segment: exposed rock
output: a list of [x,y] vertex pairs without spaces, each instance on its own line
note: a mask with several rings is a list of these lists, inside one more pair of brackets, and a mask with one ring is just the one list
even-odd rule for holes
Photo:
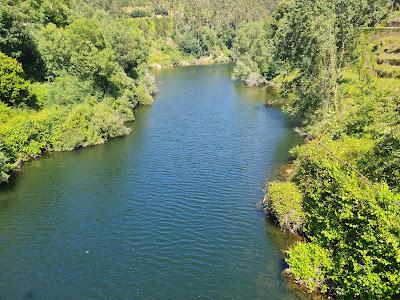
[[187,66],[191,65],[189,62],[185,61],[181,61],[179,65],[182,66]]
[[158,70],[161,70],[162,68],[163,67],[159,64],[155,63],[154,64],[150,64],[150,68]]
[[206,65],[213,64],[214,62],[213,58],[211,57],[202,57],[198,59],[195,62],[196,65]]

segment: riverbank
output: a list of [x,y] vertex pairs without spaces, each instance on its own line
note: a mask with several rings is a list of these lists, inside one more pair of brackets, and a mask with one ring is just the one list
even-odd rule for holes
[[[154,16],[143,18],[130,17],[131,12],[125,12],[122,16],[111,9],[94,7],[84,1],[79,2],[78,9],[67,4],[53,7],[60,10],[54,13],[59,15],[57,21],[38,18],[34,13],[39,9],[46,9],[42,4],[35,8],[33,4],[25,5],[17,1],[0,7],[0,13],[13,21],[4,25],[7,30],[7,37],[18,42],[16,53],[5,44],[0,44],[0,81],[4,88],[0,88],[0,184],[6,182],[19,171],[23,163],[31,159],[36,159],[46,153],[56,151],[68,151],[105,143],[108,139],[129,134],[130,130],[124,123],[134,121],[133,109],[139,105],[149,105],[156,90],[154,79],[147,69],[152,66],[158,69],[162,66],[211,64],[228,60],[223,53],[228,51],[226,47],[216,39],[215,32],[193,29],[194,35],[177,37],[179,33],[175,18]],[[206,40],[199,40],[203,34]],[[43,16],[50,12],[43,11]],[[86,49],[78,45],[85,45]]]
[[[40,147],[31,150],[30,154],[27,154],[14,162],[12,166],[5,168],[4,164],[10,161],[5,161],[1,165],[1,155],[0,158],[0,187],[7,184],[8,181],[17,176],[24,164],[30,160],[40,159],[44,155],[51,152],[73,151],[78,149],[85,148],[106,143],[110,139],[127,135],[131,133],[131,129],[125,126],[125,122],[131,122],[135,120],[133,112],[138,106],[145,105],[151,105],[153,100],[150,100],[150,95],[142,94],[144,95],[137,94],[141,98],[129,105],[125,104],[122,108],[116,111],[118,115],[113,118],[112,122],[117,122],[117,124],[110,124],[106,126],[117,126],[120,128],[112,132],[106,133],[93,140],[84,143],[66,144],[59,144],[62,142],[58,142],[58,146],[44,141],[40,141]],[[155,70],[159,71],[163,68],[171,68],[189,66],[202,66],[216,64],[225,64],[227,61],[218,61],[210,57],[203,57],[196,59],[192,57],[190,60],[183,60],[177,65],[148,65],[149,70]],[[9,124],[0,122],[0,134],[6,135],[7,133],[16,129]],[[152,91],[152,96],[153,98],[157,89],[154,85],[153,75],[147,72],[145,76],[149,77],[149,88],[144,89]],[[9,117],[12,117],[14,113],[9,108],[0,106],[0,110]],[[7,137],[3,140],[7,143]],[[2,145],[0,140],[0,150]],[[106,120],[101,121],[105,122]]]
[[[327,297],[396,297],[399,293],[396,283],[398,272],[394,258],[398,250],[391,241],[398,241],[400,226],[398,217],[399,163],[398,97],[400,84],[398,76],[399,68],[397,64],[399,33],[395,30],[368,30],[360,40],[360,55],[358,64],[343,72],[338,89],[338,110],[318,122],[311,123],[306,127],[307,143],[291,150],[294,162],[283,168],[278,180],[269,184],[265,200],[268,212],[274,215],[279,226],[284,229],[306,235],[307,239],[297,244],[288,251],[286,260],[289,266],[284,275],[310,293],[322,293]],[[372,273],[375,279],[366,286],[360,287],[359,278],[370,278]]]
[[[180,67],[197,65],[199,66],[203,65],[222,64],[232,63],[232,61],[230,57],[226,56],[212,57],[214,56],[206,56],[198,58],[192,57],[186,57],[172,63],[170,62],[171,58],[167,58],[165,59],[169,62],[149,63],[149,67],[151,70],[155,70],[159,71],[164,68],[167,68]],[[154,61],[154,59],[151,60]]]

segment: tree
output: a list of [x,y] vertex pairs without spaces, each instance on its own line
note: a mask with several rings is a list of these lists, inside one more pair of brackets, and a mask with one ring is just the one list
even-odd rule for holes
[[[121,28],[113,32],[113,29],[103,28],[101,23],[97,19],[79,18],[65,28],[57,28],[54,24],[50,24],[43,28],[38,35],[38,44],[40,52],[46,64],[48,78],[53,79],[60,75],[67,73],[77,77],[83,80],[91,81],[96,89],[103,93],[112,95],[117,97],[122,93],[125,88],[129,88],[132,84],[132,79],[128,77],[124,70],[124,68],[134,76],[136,67],[144,61],[147,56],[146,48],[141,44],[136,41],[141,40],[128,31],[124,35]],[[116,23],[112,23],[108,26],[114,26]]]
[[289,0],[282,3],[278,8],[274,18],[273,28],[274,32],[274,57],[281,66],[280,72],[282,76],[285,95],[293,94],[286,106],[286,110],[294,116],[306,120],[310,118],[322,107],[328,108],[334,97],[334,89],[336,85],[336,58],[335,35],[335,14],[332,4],[324,0],[307,0],[303,1],[295,0]]
[[109,20],[105,20],[101,25],[104,31],[106,41],[114,51],[118,62],[125,72],[132,77],[136,77],[135,71],[138,66],[142,64],[147,60],[149,51],[148,48],[148,42],[145,40],[140,32],[134,30],[124,22],[112,22]]
[[14,59],[7,56],[4,53],[0,52],[0,101],[1,101],[11,106],[16,106],[24,103],[29,105],[33,105],[33,99],[28,90],[29,83],[24,79],[24,73],[21,64]]
[[9,5],[8,2],[0,4],[0,51],[11,57],[16,58],[22,65],[28,76],[38,79],[41,79],[43,75],[43,63],[37,50],[37,48],[27,25],[24,21],[24,15],[20,13],[18,7]]
[[[244,82],[249,86],[254,86],[267,83],[266,82],[274,77],[276,67],[274,63],[273,50],[273,41],[271,38],[270,22],[251,22],[239,29],[236,36],[233,48],[233,56],[236,61],[235,69],[232,76],[234,80],[238,79]],[[255,81],[250,79],[256,79]]]

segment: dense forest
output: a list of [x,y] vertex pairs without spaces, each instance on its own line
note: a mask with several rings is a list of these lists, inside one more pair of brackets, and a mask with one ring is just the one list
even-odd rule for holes
[[152,103],[152,95],[156,93],[153,77],[149,71],[150,66],[170,66],[195,63],[200,57],[207,57],[209,62],[230,60],[230,51],[237,31],[244,23],[262,18],[275,5],[266,1],[252,1],[252,6],[238,0],[234,7],[224,1],[145,1],[23,0],[15,1],[1,0],[0,4],[0,182],[6,182],[24,161],[37,157],[48,151],[65,151],[102,143],[112,137],[128,134],[130,130],[124,123],[134,120],[133,108],[140,104],[146,105]]
[[269,85],[278,90],[282,96],[279,104],[298,126],[299,132],[305,136],[306,143],[291,150],[294,159],[282,172],[280,180],[269,183],[265,202],[266,208],[282,228],[300,234],[302,240],[287,251],[288,275],[311,292],[317,292],[337,298],[352,299],[392,299],[400,296],[400,31],[399,1],[379,0],[194,0],[137,0],[94,1],[76,0],[0,0],[0,183],[8,181],[24,162],[50,151],[65,151],[102,143],[110,138],[127,134],[130,130],[125,123],[134,120],[133,109],[139,105],[149,105],[157,91],[150,71],[152,67],[171,66],[207,62],[236,62],[232,78],[251,86]]

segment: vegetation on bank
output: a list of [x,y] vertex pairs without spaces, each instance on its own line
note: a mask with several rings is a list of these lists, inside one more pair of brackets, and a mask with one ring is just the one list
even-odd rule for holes
[[398,15],[397,2],[380,0],[368,1],[287,0],[281,1],[271,19],[243,27],[236,44],[237,61],[234,76],[243,80],[255,73],[262,78],[259,82],[272,81],[281,88],[284,110],[295,119],[307,134],[308,140],[303,146],[293,148],[292,153],[294,158],[293,169],[289,182],[274,182],[269,185],[265,201],[267,210],[275,215],[280,226],[289,230],[296,230],[305,235],[305,241],[298,243],[286,252],[290,274],[295,280],[308,288],[310,292],[318,291],[337,298],[350,299],[392,299],[400,296],[400,109],[400,80],[397,74],[400,69],[397,59],[399,53],[400,35],[398,30],[386,27],[390,24],[398,24],[390,19]]
[[293,149],[294,169],[288,181],[270,183],[266,197],[266,205],[281,227],[305,235],[306,239],[287,251],[287,261],[291,275],[311,291],[319,291],[340,298],[376,299],[400,297],[400,122],[400,94],[399,59],[400,31],[392,26],[398,26],[398,1],[380,0],[281,0],[278,5],[272,0],[232,0],[228,9],[224,0],[208,1],[170,0],[144,1],[124,0],[106,1],[64,0],[60,1],[40,0],[0,1],[0,182],[6,182],[22,162],[48,151],[64,151],[105,142],[109,138],[126,134],[131,130],[124,123],[134,119],[133,108],[140,104],[150,104],[155,90],[154,81],[148,70],[149,65],[176,65],[193,62],[205,56],[216,61],[224,61],[228,57],[237,62],[232,78],[241,80],[251,87],[271,83],[278,86],[283,96],[283,109],[314,137],[304,145]]
[[63,0],[59,1],[41,0],[0,0],[0,184],[7,181],[12,173],[16,171],[24,161],[37,157],[48,151],[65,151],[102,143],[113,137],[127,134],[131,131],[124,123],[134,120],[133,108],[141,104],[147,105],[152,103],[152,96],[156,91],[154,80],[148,68],[155,65],[170,66],[200,62],[202,57],[207,56],[206,61],[227,61],[238,29],[249,21],[254,21],[266,16],[274,1],[259,0],[239,1],[233,7],[225,7],[222,0],[215,1],[211,7],[206,0],[187,1],[93,0]]
[[303,201],[301,192],[293,182],[271,182],[268,186],[268,194],[266,197],[264,202],[269,212],[277,219],[279,226],[292,232],[298,232],[303,227],[304,221],[304,214],[302,206]]

